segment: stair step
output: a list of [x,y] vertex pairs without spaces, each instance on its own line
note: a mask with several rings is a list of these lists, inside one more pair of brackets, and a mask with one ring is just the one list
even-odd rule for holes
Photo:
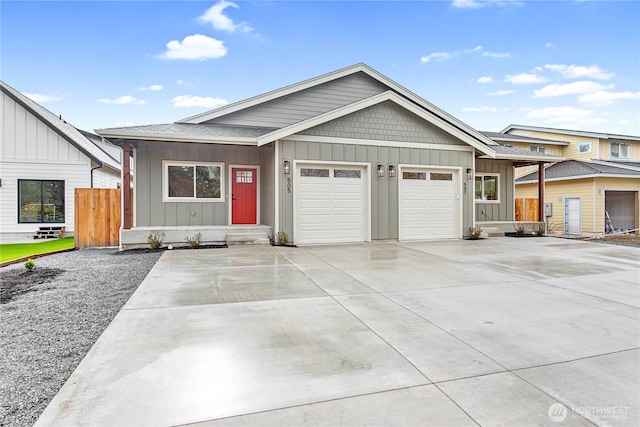
[[268,234],[265,232],[260,232],[256,233],[227,233],[227,245],[240,245],[261,244],[266,245],[270,244],[270,240]]

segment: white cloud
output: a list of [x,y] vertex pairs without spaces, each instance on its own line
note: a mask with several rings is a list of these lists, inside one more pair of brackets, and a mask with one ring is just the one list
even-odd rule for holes
[[546,43],[545,44],[545,48],[551,48],[555,47],[553,43],[552,42],[548,42]]
[[503,53],[486,51],[486,52],[483,53],[483,56],[498,58],[503,58],[510,57],[511,54],[509,53]]
[[543,83],[548,80],[544,77],[534,73],[522,73],[515,75],[506,75],[505,82],[516,84],[530,84]]
[[437,52],[421,57],[421,63],[427,63],[432,61],[432,60],[436,62],[441,62],[449,59],[453,56],[450,53],[446,52]]
[[125,95],[115,99],[107,99],[105,98],[99,99],[99,102],[107,104],[123,105],[128,104],[138,104],[136,105],[146,104],[146,101],[137,99],[136,98],[129,95]]
[[242,32],[249,32],[254,29],[244,22],[239,24],[235,24],[232,19],[223,14],[224,10],[229,7],[238,9],[239,7],[237,4],[223,0],[208,9],[203,15],[198,18],[198,21],[202,23],[210,23],[215,29],[223,31],[234,32],[238,30]]
[[465,51],[465,53],[471,53],[480,51],[484,48],[480,45],[477,46],[471,49]]
[[534,91],[533,97],[538,98],[563,96],[564,95],[586,94],[613,88],[615,85],[610,85],[606,87],[598,83],[590,81],[577,81],[567,84],[550,84],[538,90]]
[[497,90],[499,91],[488,93],[487,94],[487,95],[492,96],[503,96],[515,93],[517,91],[513,90]]
[[205,97],[185,95],[174,97],[171,101],[173,106],[177,108],[189,108],[193,107],[208,108],[217,108],[227,104],[229,102],[225,99],[214,97]]
[[471,112],[496,112],[499,110],[495,107],[483,106],[479,107],[465,107],[461,110]]
[[174,40],[166,44],[167,51],[159,57],[165,59],[205,60],[226,56],[227,50],[222,41],[199,34],[196,34],[185,37],[182,42]]
[[593,129],[594,125],[609,121],[604,118],[594,116],[593,111],[591,110],[577,108],[569,106],[560,106],[558,107],[549,107],[531,111],[526,114],[528,118],[541,121],[542,124],[559,125],[569,128],[578,128],[588,126]]
[[640,92],[631,92],[627,91],[623,92],[610,92],[603,90],[595,92],[586,94],[578,98],[581,103],[590,105],[595,106],[604,106],[612,104],[614,101],[625,100],[633,100],[640,99]]
[[144,86],[139,88],[140,91],[159,91],[165,88],[161,85],[151,85],[149,86]]
[[453,7],[458,8],[480,8],[486,5],[475,0],[453,0],[453,4],[452,2]]
[[558,64],[546,64],[543,68],[560,73],[562,77],[571,79],[574,78],[589,78],[606,80],[611,78],[616,74],[603,71],[597,65],[585,66],[570,65]]
[[39,103],[46,103],[56,101],[58,101],[62,99],[62,97],[33,93],[35,94],[29,94],[25,93],[24,95],[36,102]]
[[493,78],[490,76],[483,76],[479,78],[478,78],[476,82],[479,83],[491,83],[493,82]]

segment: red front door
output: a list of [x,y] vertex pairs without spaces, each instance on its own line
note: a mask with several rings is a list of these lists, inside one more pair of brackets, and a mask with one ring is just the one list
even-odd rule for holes
[[232,168],[232,224],[257,224],[257,169],[245,168]]

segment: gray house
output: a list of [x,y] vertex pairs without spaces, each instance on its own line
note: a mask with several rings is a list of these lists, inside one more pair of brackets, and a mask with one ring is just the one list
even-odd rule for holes
[[[514,221],[514,166],[557,161],[555,157],[504,147],[365,65],[359,64],[172,123],[97,130],[99,135],[122,147],[126,156],[133,156],[136,174],[132,200],[124,197],[123,211],[134,210],[133,223],[125,223],[121,240],[123,246],[143,245],[151,232],[164,232],[166,243],[184,243],[184,239],[200,231],[205,242],[252,240],[258,232],[267,238],[284,231],[295,244],[362,242],[389,239],[399,240],[460,239],[467,235],[480,212],[494,223]],[[127,161],[122,163],[125,189],[132,180]]]

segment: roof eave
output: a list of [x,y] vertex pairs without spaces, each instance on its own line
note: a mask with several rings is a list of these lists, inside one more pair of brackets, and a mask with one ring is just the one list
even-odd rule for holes
[[[579,179],[602,178],[619,178],[636,179],[640,179],[640,175],[631,175],[609,174],[588,174],[584,175],[570,175],[565,177],[545,178],[545,182],[563,181]],[[515,184],[528,184],[537,183],[539,179],[529,179],[522,181],[516,179]]]
[[95,131],[101,136],[108,139],[117,145],[121,145],[118,140],[154,141],[176,142],[195,143],[225,144],[236,145],[248,145],[257,146],[258,142],[256,138],[226,137],[211,137],[185,136],[181,136],[174,134],[148,134],[122,133],[110,132],[102,130]]

